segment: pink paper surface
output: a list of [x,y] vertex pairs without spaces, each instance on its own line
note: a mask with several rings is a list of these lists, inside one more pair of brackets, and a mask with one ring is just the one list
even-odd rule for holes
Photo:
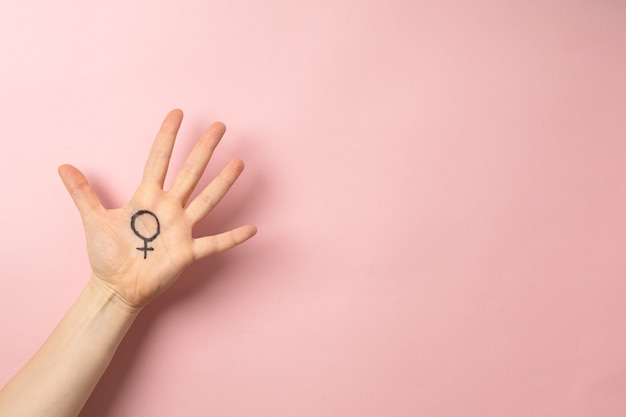
[[137,320],[81,416],[387,416],[572,416],[623,416],[626,405],[626,3],[617,0],[497,1],[362,0],[358,1],[164,1],[25,1],[0,2],[0,129],[2,136],[0,243],[2,251],[0,385],[9,379],[37,349],[81,290],[90,274],[79,216],[56,174],[58,164],[73,163],[84,171],[108,207],[124,204],[137,186],[149,146],[163,116],[173,107],[183,108],[185,116],[172,166],[174,172],[203,130],[216,119],[229,128],[203,184],[234,156],[246,161],[246,172],[224,202],[198,230],[198,236],[254,221],[260,233],[246,245],[195,265]]

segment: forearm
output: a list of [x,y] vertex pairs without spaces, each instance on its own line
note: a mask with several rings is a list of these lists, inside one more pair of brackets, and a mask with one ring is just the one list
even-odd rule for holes
[[70,417],[78,414],[98,381],[104,372],[126,332],[136,317],[138,311],[130,308],[125,304],[106,287],[91,279],[76,301],[40,349],[0,392],[0,417]]

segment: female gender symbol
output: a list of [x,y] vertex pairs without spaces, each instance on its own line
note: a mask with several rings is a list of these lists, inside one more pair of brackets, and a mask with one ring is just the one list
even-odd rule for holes
[[[153,251],[155,248],[148,247],[148,243],[154,240],[160,233],[160,224],[158,219],[155,214],[147,210],[140,210],[133,215],[131,219],[131,228],[136,236],[137,236],[143,240],[144,244],[143,248],[136,248],[136,249],[144,252],[144,259],[148,258],[147,257],[147,251]],[[144,236],[137,230],[135,226],[135,222],[137,218],[144,215],[148,215],[153,217],[156,222],[156,232],[152,236],[148,237]]]

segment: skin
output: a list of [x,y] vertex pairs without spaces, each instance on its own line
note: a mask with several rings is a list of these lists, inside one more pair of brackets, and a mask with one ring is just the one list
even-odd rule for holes
[[[0,391],[0,417],[70,417],[78,414],[104,372],[126,332],[142,309],[172,284],[187,267],[197,260],[234,247],[254,236],[257,227],[246,225],[217,235],[193,238],[191,229],[214,208],[234,183],[245,167],[242,161],[234,159],[192,201],[188,201],[226,129],[219,121],[211,125],[195,145],[169,190],[162,190],[175,140],[183,115],[180,110],[173,110],[165,118],[152,146],[139,187],[128,203],[118,209],[105,209],[83,174],[70,164],[59,167],[59,175],[78,209],[84,226],[92,274],[84,290],[37,353]],[[143,246],[143,241],[134,234],[130,227],[131,216],[141,210],[149,210],[158,217],[161,232],[149,245],[152,249],[144,259],[144,252],[136,249]],[[139,230],[145,230],[148,238],[154,230],[154,224],[148,216],[139,218],[136,225]]]

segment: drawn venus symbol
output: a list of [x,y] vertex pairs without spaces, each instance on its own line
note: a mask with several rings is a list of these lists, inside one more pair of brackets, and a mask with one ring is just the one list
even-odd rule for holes
[[[144,259],[147,259],[147,251],[152,251],[155,249],[152,247],[148,247],[148,243],[153,241],[160,233],[160,224],[158,219],[155,214],[147,210],[140,210],[133,215],[131,219],[131,228],[136,236],[143,240],[145,246],[136,248],[136,249],[144,252]],[[150,232],[144,231],[145,227],[141,227],[141,231],[138,231],[136,223],[139,218],[141,221],[140,225],[144,226],[146,224],[154,223],[156,227],[155,233],[149,236],[145,236],[141,233],[149,234]]]

